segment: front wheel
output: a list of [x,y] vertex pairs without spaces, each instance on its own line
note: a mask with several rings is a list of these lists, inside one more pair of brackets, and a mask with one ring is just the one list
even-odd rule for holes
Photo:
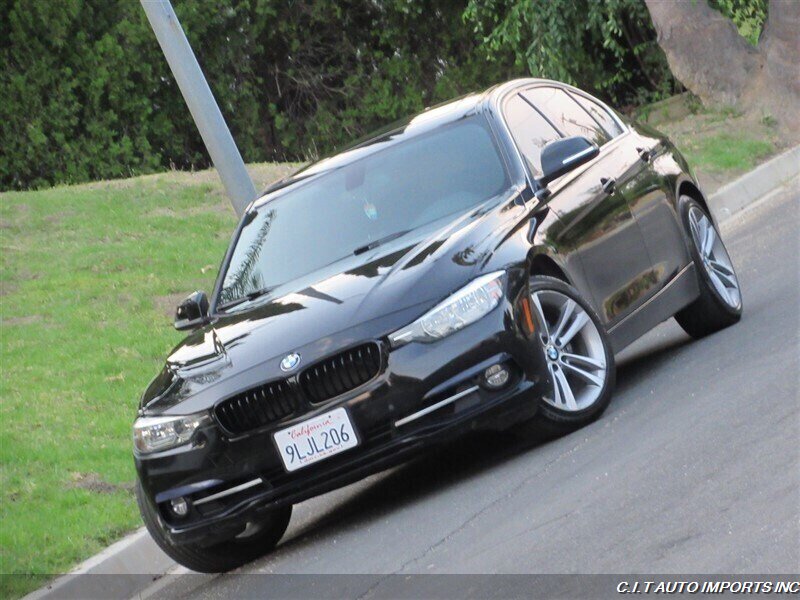
[[571,286],[555,278],[542,276],[532,276],[529,283],[531,304],[537,315],[540,326],[537,337],[543,348],[551,384],[543,394],[538,412],[532,423],[533,431],[548,437],[563,434],[588,424],[600,416],[609,404],[615,380],[615,363],[610,341],[596,313],[585,299]]
[[229,540],[205,546],[198,544],[174,544],[165,531],[165,525],[157,510],[148,499],[140,483],[137,478],[135,490],[138,506],[147,529],[159,547],[171,558],[180,564],[192,570],[204,573],[220,573],[239,567],[271,551],[286,531],[292,512],[292,506],[283,507],[271,513],[258,523],[249,523],[246,529],[239,535]]
[[729,255],[718,232],[709,216],[697,202],[684,195],[681,199],[682,218],[690,241],[690,250],[698,275],[700,294],[696,300],[675,315],[676,320],[687,333],[695,338],[700,338],[732,325],[740,320],[742,311],[742,300],[739,282]]

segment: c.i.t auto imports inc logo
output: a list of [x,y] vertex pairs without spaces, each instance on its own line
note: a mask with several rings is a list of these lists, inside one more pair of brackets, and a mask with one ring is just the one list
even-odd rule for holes
[[800,579],[728,580],[715,579],[701,580],[623,580],[618,583],[616,591],[621,594],[771,594],[800,595]]

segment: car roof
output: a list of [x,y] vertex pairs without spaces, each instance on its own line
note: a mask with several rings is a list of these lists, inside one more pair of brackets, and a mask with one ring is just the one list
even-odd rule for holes
[[484,112],[499,113],[500,102],[510,92],[522,86],[538,83],[545,83],[562,86],[560,82],[533,78],[522,78],[495,85],[483,91],[473,93],[427,108],[420,112],[392,123],[367,135],[321,159],[307,165],[290,175],[270,185],[254,203],[258,205],[269,199],[263,197],[304,179],[338,168],[394,144],[417,136],[456,121],[470,115]]

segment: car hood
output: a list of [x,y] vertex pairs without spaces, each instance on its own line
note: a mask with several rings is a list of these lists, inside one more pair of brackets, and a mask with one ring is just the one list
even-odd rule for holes
[[296,352],[302,356],[298,371],[339,349],[384,336],[414,320],[438,302],[467,283],[481,271],[504,232],[513,208],[520,208],[515,201],[516,194],[510,194],[455,218],[446,224],[413,232],[365,254],[347,257],[317,272],[277,288],[270,296],[239,306],[192,333],[172,350],[161,373],[151,383],[140,400],[145,412],[184,414],[207,409],[218,400],[269,380],[288,376],[280,368],[280,362],[287,354]]

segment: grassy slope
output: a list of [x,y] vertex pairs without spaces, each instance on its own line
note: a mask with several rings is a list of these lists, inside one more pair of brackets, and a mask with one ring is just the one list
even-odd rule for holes
[[[0,572],[5,573],[60,573],[140,524],[131,490],[134,473],[130,451],[130,428],[140,392],[161,365],[165,354],[181,337],[169,326],[176,301],[193,289],[210,289],[236,219],[213,175],[172,174],[33,192],[0,194],[0,290],[0,399]],[[15,595],[36,585],[36,581],[5,577],[0,596]],[[292,170],[285,166],[256,168],[256,179],[272,180]]]
[[[171,313],[178,300],[194,289],[210,289],[235,221],[214,172],[173,173],[34,192],[0,194],[0,496],[0,573],[62,573],[140,523],[131,491],[134,474],[130,452],[130,427],[140,393],[180,335],[171,328]],[[685,113],[653,124],[673,137],[711,189],[787,145],[767,124],[713,111],[696,114]],[[0,583],[0,596],[18,595],[41,584],[41,578],[10,577]],[[259,165],[251,169],[258,188],[293,170],[287,165]]]
[[705,192],[709,193],[738,176],[750,170],[767,159],[797,142],[787,139],[772,119],[738,113],[729,109],[704,109],[688,95],[680,95],[641,109],[639,118],[667,134],[686,157],[696,172]]

